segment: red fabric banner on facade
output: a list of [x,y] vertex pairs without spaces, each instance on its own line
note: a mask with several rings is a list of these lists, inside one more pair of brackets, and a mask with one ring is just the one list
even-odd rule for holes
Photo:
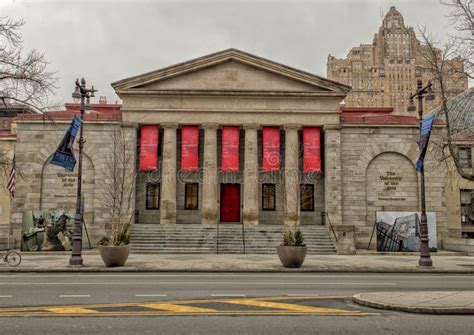
[[280,171],[280,129],[277,127],[263,127],[263,148],[262,171],[266,172]]
[[239,127],[222,127],[222,149],[221,170],[224,172],[239,172],[239,137],[240,131]]
[[159,130],[159,126],[155,125],[145,125],[141,127],[140,152],[140,165],[139,170],[142,171],[156,170],[158,167],[158,152]]
[[199,159],[198,154],[199,134],[199,130],[198,126],[183,126],[181,130],[181,171],[198,171],[198,164]]
[[304,157],[303,166],[303,172],[321,172],[321,152],[320,147],[321,133],[320,128],[310,127],[308,128],[303,128],[303,153]]

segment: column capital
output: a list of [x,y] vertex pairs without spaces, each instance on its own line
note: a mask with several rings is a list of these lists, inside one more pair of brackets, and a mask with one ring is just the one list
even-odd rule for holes
[[286,130],[297,130],[301,129],[301,125],[299,124],[286,124],[282,127]]
[[200,126],[204,129],[213,129],[215,130],[219,128],[219,124],[217,123],[204,123]]
[[260,129],[261,125],[260,124],[252,123],[246,123],[242,125],[245,130],[256,130]]
[[160,126],[163,128],[168,128],[177,129],[179,125],[178,123],[172,122],[165,122],[160,124]]

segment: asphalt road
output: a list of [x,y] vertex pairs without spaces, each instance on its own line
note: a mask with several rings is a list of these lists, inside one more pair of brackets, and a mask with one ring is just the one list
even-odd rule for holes
[[[292,304],[350,311],[358,310],[362,313],[375,313],[375,315],[333,315],[296,313],[292,315],[241,315],[235,316],[202,314],[181,316],[171,308],[168,315],[115,317],[104,316],[52,317],[0,317],[0,334],[64,333],[73,334],[161,334],[258,334],[319,333],[352,334],[356,333],[399,334],[423,333],[438,334],[474,334],[474,318],[470,316],[449,316],[419,315],[369,309],[352,304],[349,299],[343,299],[359,292],[410,290],[474,290],[474,279],[472,275],[400,274],[369,274],[249,273],[138,273],[68,274],[64,273],[48,274],[0,274],[0,308],[105,304],[144,304],[152,302],[159,303],[184,300],[199,300],[246,299],[251,300],[266,297],[283,299]],[[198,306],[207,308],[221,307],[217,303]],[[310,300],[298,302],[300,296]],[[328,296],[337,298],[323,298]]]

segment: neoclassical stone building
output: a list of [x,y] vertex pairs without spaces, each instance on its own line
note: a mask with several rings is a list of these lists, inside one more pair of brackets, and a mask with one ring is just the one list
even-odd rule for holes
[[[86,196],[85,217],[94,241],[110,226],[101,203],[100,180],[104,178],[104,164],[102,158],[110,148],[109,132],[120,128],[130,136],[129,149],[137,153],[137,167],[129,173],[136,179],[134,223],[154,225],[176,225],[199,224],[212,227],[219,223],[242,224],[247,227],[292,225],[313,226],[322,224],[322,213],[326,213],[338,239],[338,248],[367,248],[374,225],[376,211],[419,211],[419,178],[414,166],[418,153],[418,121],[414,116],[393,116],[391,108],[341,108],[340,103],[350,90],[348,86],[234,49],[230,49],[116,82],[111,84],[124,102],[120,113],[89,115],[85,123],[84,191]],[[19,179],[12,217],[13,234],[19,239],[22,211],[54,208],[74,208],[75,176],[47,163],[73,116],[52,123],[49,119],[17,118],[17,162],[25,172]],[[443,247],[443,238],[449,234],[446,216],[443,171],[429,155],[426,167],[427,210],[436,213],[438,247]],[[437,126],[433,135],[435,139],[441,129]]]

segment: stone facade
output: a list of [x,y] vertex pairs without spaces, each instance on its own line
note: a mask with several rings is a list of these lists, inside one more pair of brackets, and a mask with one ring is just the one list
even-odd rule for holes
[[[418,120],[414,117],[396,117],[385,109],[374,111],[369,110],[341,111],[340,104],[350,87],[236,50],[230,49],[163,69],[123,80],[112,84],[123,101],[121,120],[88,119],[85,124],[84,192],[86,196],[85,216],[89,231],[95,240],[109,228],[107,212],[101,201],[106,170],[104,159],[111,146],[109,132],[120,129],[129,135],[129,149],[136,153],[141,125],[159,125],[158,170],[138,173],[130,167],[130,177],[136,177],[136,193],[134,197],[135,222],[151,224],[194,224],[215,225],[220,222],[220,197],[223,183],[236,183],[240,185],[240,223],[247,225],[310,225],[330,223],[338,236],[339,252],[353,252],[355,247],[366,248],[375,222],[375,212],[380,210],[401,211],[419,211],[419,177],[414,168],[418,152]],[[67,120],[50,121],[24,118],[18,118],[17,161],[25,172],[19,179],[12,217],[15,236],[20,236],[22,211],[55,208],[74,209],[75,173],[68,174],[47,163],[71,121]],[[442,248],[448,230],[443,171],[430,155],[426,162],[427,211],[435,211],[437,218],[438,246]],[[322,173],[302,173],[302,130],[306,127],[321,128]],[[267,126],[278,127],[280,131],[281,170],[277,172],[262,172],[262,129]],[[181,172],[181,126],[199,126],[198,172]],[[239,172],[221,172],[222,126],[239,126]],[[302,212],[299,197],[301,184],[314,185],[314,210]],[[275,184],[276,210],[264,211],[262,207],[262,186],[265,182]],[[146,209],[147,183],[160,183],[159,209]],[[185,209],[185,183],[198,183],[198,209]],[[438,126],[433,137],[435,141],[441,130]]]
[[[374,36],[372,44],[362,44],[351,49],[346,58],[338,59],[329,54],[327,65],[327,74],[328,78],[350,85],[352,88],[345,100],[345,105],[349,107],[393,107],[396,114],[407,114],[408,96],[416,91],[416,81],[421,78],[424,83],[432,79],[432,74],[428,70],[423,54],[426,47],[420,44],[412,27],[405,26],[403,17],[393,6],[386,15],[378,32]],[[446,90],[448,98],[452,98],[468,88],[468,77],[454,72],[446,78]],[[450,62],[451,66],[462,73],[463,64],[459,58],[453,58]],[[435,95],[435,100],[427,104],[425,109],[429,110],[441,104],[440,95]],[[436,83],[433,90],[437,91]]]

